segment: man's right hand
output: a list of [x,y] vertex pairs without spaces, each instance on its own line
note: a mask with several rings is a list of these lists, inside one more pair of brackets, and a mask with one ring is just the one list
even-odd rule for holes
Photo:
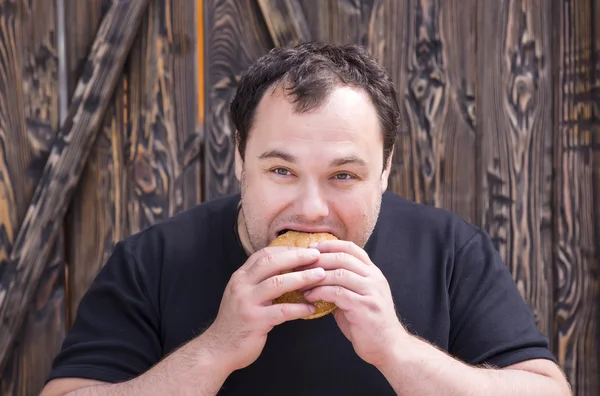
[[284,247],[267,247],[250,256],[246,263],[233,274],[224,292],[218,314],[212,325],[205,331],[201,337],[210,339],[213,347],[221,356],[226,356],[227,368],[230,372],[246,367],[258,358],[266,342],[267,335],[273,327],[284,322],[309,316],[315,311],[311,304],[272,304],[272,300],[287,292],[309,287],[319,282],[326,276],[323,268],[316,268],[295,272],[286,272],[315,263],[318,259],[320,252],[315,249]]

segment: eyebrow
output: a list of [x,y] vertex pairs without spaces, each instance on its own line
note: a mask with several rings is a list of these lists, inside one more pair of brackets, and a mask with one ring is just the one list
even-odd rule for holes
[[[271,150],[263,153],[259,156],[259,159],[279,159],[293,164],[297,163],[297,158],[291,154],[278,150]],[[332,160],[329,167],[337,167],[349,164],[355,164],[361,166],[367,166],[367,162],[361,158],[355,155],[349,155]]]

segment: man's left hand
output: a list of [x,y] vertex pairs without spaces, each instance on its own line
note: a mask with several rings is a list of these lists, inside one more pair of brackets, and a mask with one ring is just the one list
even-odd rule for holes
[[305,293],[305,297],[310,303],[320,300],[334,303],[338,308],[333,313],[336,321],[342,332],[352,343],[355,351],[363,360],[377,367],[385,362],[393,346],[409,336],[398,319],[389,285],[381,270],[372,262],[365,251],[352,242],[337,240],[320,241],[315,247],[321,252],[320,259],[310,267],[320,267],[326,269],[326,277],[313,288]]

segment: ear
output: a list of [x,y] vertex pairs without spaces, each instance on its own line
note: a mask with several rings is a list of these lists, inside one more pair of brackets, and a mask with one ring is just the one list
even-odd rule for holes
[[381,175],[381,193],[383,193],[387,190],[390,172],[391,172],[392,163],[392,159],[394,154],[394,149],[392,148],[391,152],[386,162],[386,165],[384,170]]
[[235,172],[238,182],[241,182],[241,177],[243,166],[243,160],[240,153],[239,146],[239,142],[237,138],[237,130],[235,134],[236,135],[235,154]]

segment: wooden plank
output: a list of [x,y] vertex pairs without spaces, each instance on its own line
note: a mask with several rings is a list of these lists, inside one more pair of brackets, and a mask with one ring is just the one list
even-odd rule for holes
[[116,84],[141,18],[147,6],[147,1],[130,2],[125,0],[115,0],[102,23],[81,79],[76,89],[67,121],[56,138],[18,234],[9,257],[5,262],[0,287],[0,332],[3,336],[0,340],[0,370],[4,369],[8,352],[20,329],[47,262],[75,187],[78,181],[103,115]]
[[[466,5],[464,0],[440,1],[407,1],[376,2],[369,20],[369,49],[389,72],[397,87],[402,110],[403,126],[399,134],[389,185],[391,191],[414,201],[451,210],[472,223],[476,220],[475,194],[476,178],[476,158],[474,124],[475,59],[474,42],[475,0]],[[455,23],[459,15],[462,20],[460,24]]]
[[552,119],[551,104],[552,92],[550,47],[552,38],[550,13],[551,5],[549,0],[528,0],[520,2],[499,1],[486,3],[479,7],[477,34],[478,83],[477,124],[478,134],[481,138],[479,153],[480,184],[479,217],[480,223],[490,236],[512,274],[520,292],[533,309],[539,329],[552,339],[552,286],[551,282],[552,252],[551,204],[552,200]]
[[297,45],[311,40],[310,33],[302,8],[297,0],[259,0],[258,2],[271,37],[275,46],[280,47]]
[[[0,222],[6,232],[0,243],[0,250],[5,261],[11,248],[42,170],[58,128],[57,46],[56,3],[42,0],[24,2],[18,9],[0,1],[0,24],[7,28],[4,32],[7,36],[0,33],[1,63],[9,68],[8,73],[0,73],[1,86],[7,88],[0,93],[0,102],[9,104],[1,116],[0,139],[6,150],[2,167],[2,190],[13,190],[14,195],[3,195],[3,207],[9,210],[0,212]],[[39,393],[51,364],[53,355],[57,352],[64,336],[65,302],[63,241],[61,229],[59,236],[49,255],[47,268],[41,276],[39,287],[35,291],[35,303],[28,307],[23,332],[17,337],[17,344],[10,352],[6,368],[0,377],[0,394],[34,395]],[[0,277],[4,276],[8,267],[4,264],[0,270]]]
[[125,161],[130,169],[131,178],[128,199],[129,232],[134,233],[160,220],[171,216],[202,201],[201,168],[202,129],[197,124],[197,105],[198,97],[195,84],[196,68],[195,38],[197,31],[195,20],[196,11],[189,9],[187,0],[153,0],[143,21],[138,38],[134,44],[129,60],[129,90],[128,105],[130,132],[126,146],[129,147]]
[[381,2],[373,0],[303,0],[301,3],[305,17],[308,23],[312,39],[322,41],[332,42],[338,44],[359,44],[364,46],[368,46],[369,29],[374,26],[369,22],[372,15],[372,9],[375,3],[382,7]]
[[593,145],[599,141],[600,132],[598,75],[593,71],[598,62],[598,44],[592,42],[598,15],[597,6],[593,1],[556,1],[552,4],[556,14],[554,21],[557,87],[554,102],[558,132],[555,141],[556,160],[554,221],[555,227],[555,299],[554,314],[556,335],[554,346],[560,364],[565,371],[577,396],[600,395],[600,342],[598,335],[600,324],[600,227],[598,170],[600,166],[600,145]]
[[231,0],[206,0],[204,19],[206,36],[205,41],[206,55],[205,96],[206,104],[204,160],[204,182],[205,200],[239,191],[239,184],[235,177],[234,166],[235,140],[234,131],[229,118],[229,104],[233,96],[242,73],[259,57],[271,49],[273,45],[262,19],[258,5],[254,2]]
[[[66,215],[68,242],[67,260],[69,264],[67,325],[71,325],[81,298],[112,250],[113,238],[123,236],[123,227],[126,217],[126,208],[115,206],[114,195],[118,198],[124,189],[126,173],[122,165],[123,152],[116,149],[117,159],[113,157],[113,138],[115,147],[123,147],[121,136],[125,134],[122,109],[124,77],[120,80],[112,97],[101,127],[83,170]],[[78,81],[82,74],[85,63],[103,18],[110,6],[110,0],[94,0],[87,2],[76,0],[64,0],[65,20],[74,22],[67,24],[65,49],[67,73],[67,94],[70,99]]]

